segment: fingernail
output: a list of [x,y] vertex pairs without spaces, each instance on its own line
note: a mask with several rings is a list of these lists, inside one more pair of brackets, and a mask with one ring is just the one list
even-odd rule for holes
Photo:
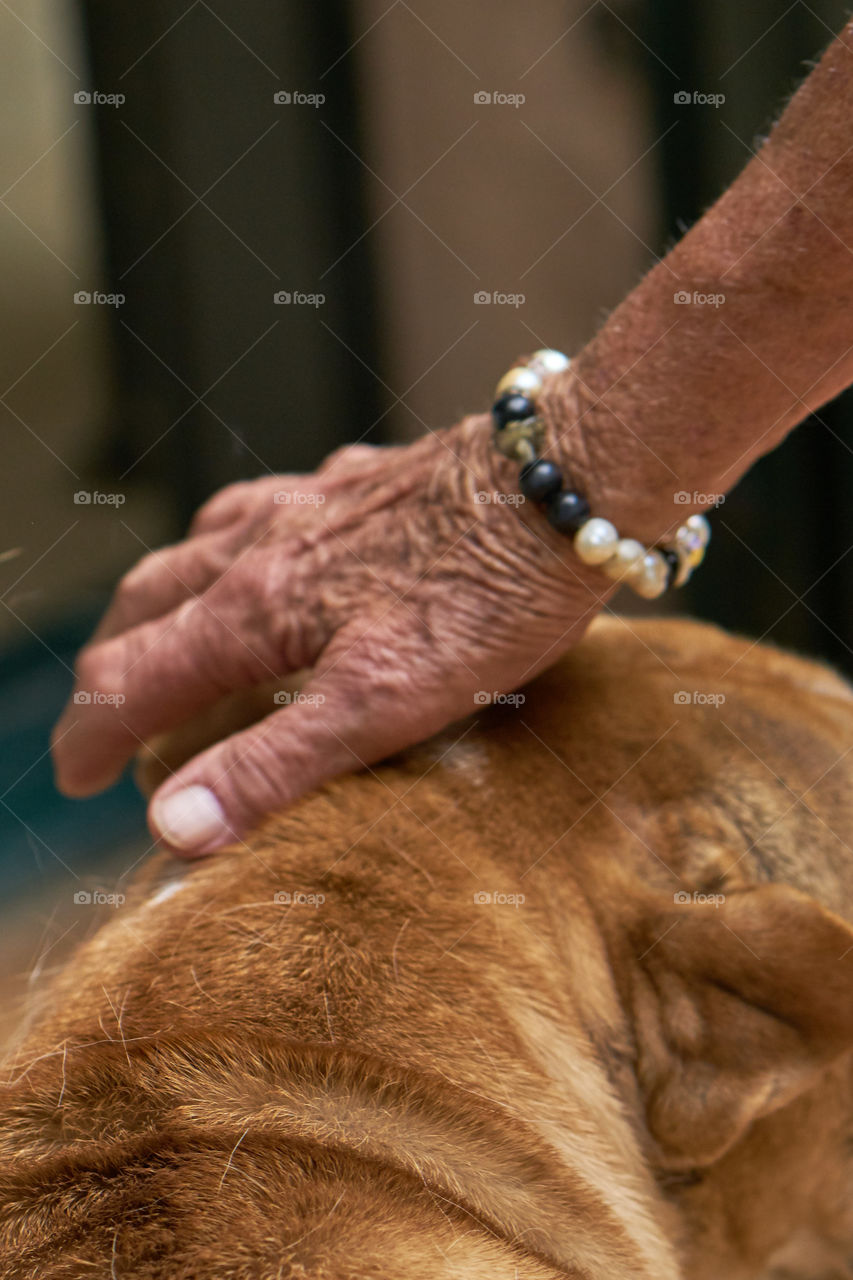
[[193,785],[152,802],[151,820],[164,841],[180,849],[192,849],[205,846],[224,844],[231,834],[221,806],[215,795],[203,785]]

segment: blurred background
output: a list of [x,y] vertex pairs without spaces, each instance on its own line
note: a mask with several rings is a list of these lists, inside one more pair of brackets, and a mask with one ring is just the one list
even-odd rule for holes
[[[494,381],[519,352],[549,345],[572,352],[741,169],[796,85],[846,19],[841,1],[541,0],[533,7],[495,0],[328,0],[321,4],[158,0],[132,7],[99,0],[2,0],[0,7],[0,403],[5,451],[0,477],[0,872],[7,971],[20,976],[54,962],[90,926],[71,898],[137,861],[148,849],[142,806],[129,779],[99,799],[73,803],[54,792],[47,750],[49,729],[71,685],[73,658],[122,572],[148,550],[180,537],[195,506],[226,482],[276,471],[310,469],[341,442],[402,440],[488,406]],[[842,397],[758,466],[716,514],[712,555],[675,607],[851,668],[853,434],[849,402]]]

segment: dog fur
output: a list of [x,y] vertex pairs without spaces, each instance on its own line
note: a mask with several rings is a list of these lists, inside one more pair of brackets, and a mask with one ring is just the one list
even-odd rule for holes
[[291,1280],[639,1280],[753,1280],[757,1277],[851,1278],[853,1254],[853,696],[828,669],[693,623],[599,620],[572,654],[526,689],[523,705],[495,705],[377,769],[335,781],[264,824],[244,845],[190,864],[156,854],[128,890],[128,900],[53,980],[10,1064],[0,1099],[0,1275],[5,1280]]

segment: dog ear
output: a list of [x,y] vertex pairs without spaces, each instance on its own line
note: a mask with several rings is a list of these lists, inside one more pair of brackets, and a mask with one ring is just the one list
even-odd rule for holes
[[720,1158],[758,1118],[778,1109],[812,1084],[820,1071],[853,1044],[853,928],[805,895],[783,886],[767,885],[702,902],[694,900],[646,912],[628,932],[635,949],[633,999],[639,1045],[639,1078],[645,1097],[648,1128],[658,1147],[660,1166],[672,1169],[702,1166]]

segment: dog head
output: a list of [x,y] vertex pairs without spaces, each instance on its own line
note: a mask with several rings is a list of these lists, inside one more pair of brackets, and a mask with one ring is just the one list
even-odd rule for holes
[[[754,1277],[819,1208],[825,1236],[844,1239],[849,1155],[841,1117],[848,1115],[853,933],[843,917],[853,903],[852,701],[846,687],[824,670],[691,625],[599,623],[569,659],[530,687],[524,707],[492,707],[461,741],[458,728],[369,776],[339,780],[263,826],[248,846],[190,865],[155,858],[111,923],[88,944],[54,986],[50,1006],[23,1049],[1,1110],[6,1254],[46,1280],[70,1277],[82,1262],[139,1276],[281,1273],[340,1279],[351,1276],[592,1277],[677,1276],[675,1254],[692,1280]],[[156,746],[172,768],[209,737],[209,727]],[[724,694],[725,702],[676,700],[685,689]],[[498,887],[514,904],[476,901]]]

